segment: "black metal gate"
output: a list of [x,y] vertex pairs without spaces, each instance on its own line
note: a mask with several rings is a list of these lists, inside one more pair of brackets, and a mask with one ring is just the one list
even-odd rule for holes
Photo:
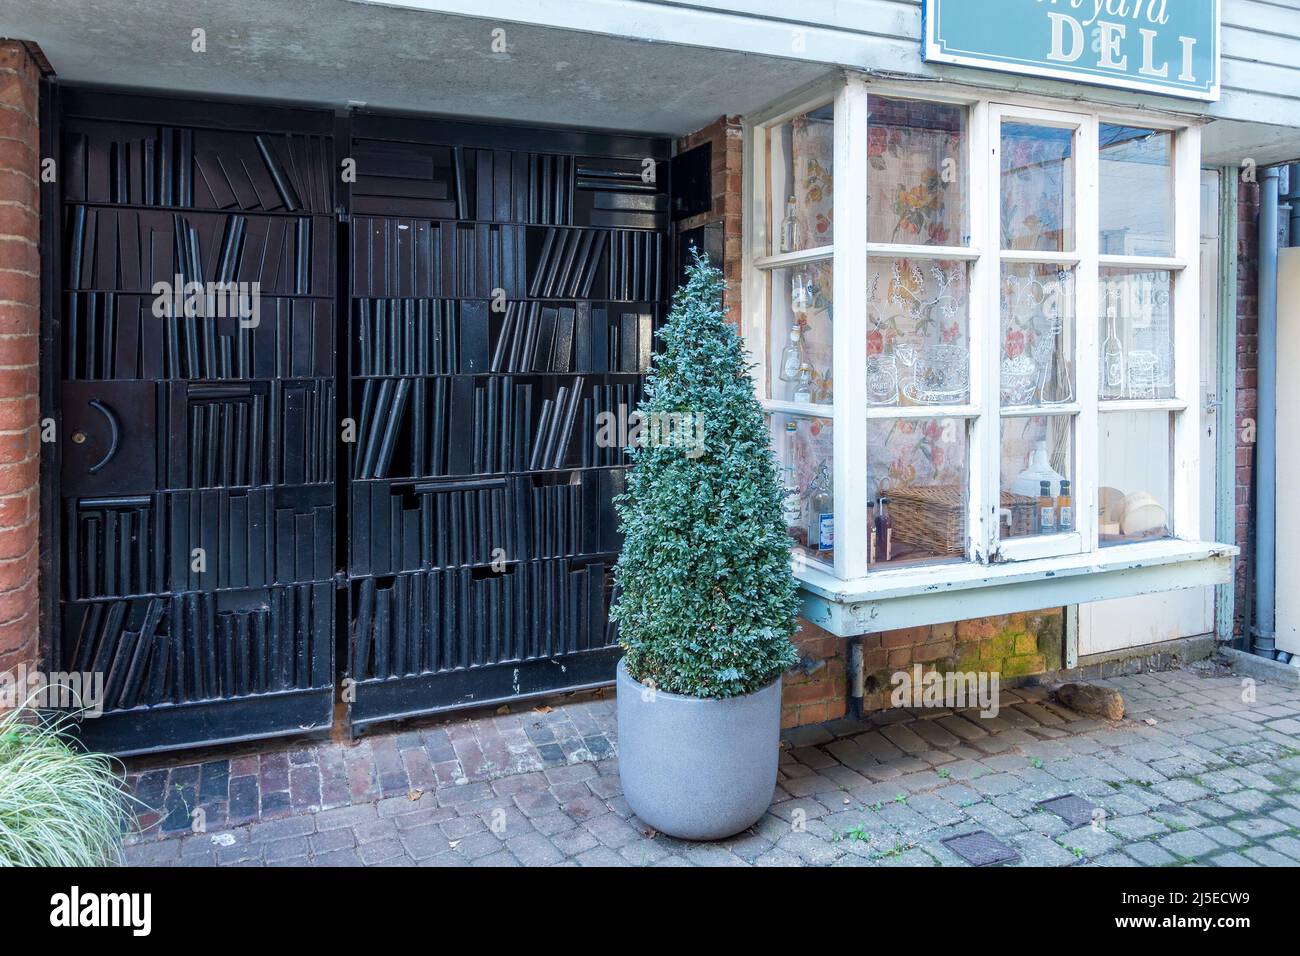
[[612,501],[623,485],[623,450],[597,440],[599,420],[635,409],[663,304],[668,264],[667,143],[649,139],[360,115],[352,119],[352,157],[356,163],[349,250],[350,412],[358,431],[351,449],[349,694],[352,725],[609,682],[619,653],[608,623],[612,565],[620,544]]
[[[619,544],[611,498],[622,489],[622,449],[595,441],[602,412],[619,424],[636,405],[669,274],[666,142],[653,139],[213,103],[51,87],[47,115],[57,129],[58,185],[46,185],[47,229],[48,316],[43,363],[45,404],[59,410],[59,439],[43,451],[47,484],[44,573],[59,597],[47,605],[52,668],[105,674],[104,716],[82,723],[88,744],[120,755],[328,727],[340,677],[353,725],[609,682],[618,653],[607,623],[611,569]],[[351,623],[336,656],[335,621]]]
[[104,674],[104,716],[83,721],[84,738],[97,748],[124,753],[293,732],[330,723],[334,688],[335,524],[335,248],[333,117],[328,113],[192,103],[64,89],[61,93],[59,189],[61,295],[47,363],[60,383],[58,527],[47,532],[60,557],[61,627],[52,657],[64,670]]

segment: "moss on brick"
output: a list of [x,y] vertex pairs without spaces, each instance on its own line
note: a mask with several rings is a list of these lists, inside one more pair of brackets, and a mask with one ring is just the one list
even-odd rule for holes
[[1001,672],[1002,677],[1016,677],[1042,673],[1047,670],[1046,661],[1040,653],[1007,657],[1002,663]]

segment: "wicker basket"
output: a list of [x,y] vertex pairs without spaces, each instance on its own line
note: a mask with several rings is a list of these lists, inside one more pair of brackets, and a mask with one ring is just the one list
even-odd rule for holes
[[[895,540],[930,555],[943,556],[960,556],[965,554],[966,530],[965,490],[962,486],[947,486],[918,486],[889,492],[892,533]],[[1031,534],[1033,527],[1035,499],[1003,492],[1001,496],[1001,507],[1011,512],[1011,533],[1017,536]]]

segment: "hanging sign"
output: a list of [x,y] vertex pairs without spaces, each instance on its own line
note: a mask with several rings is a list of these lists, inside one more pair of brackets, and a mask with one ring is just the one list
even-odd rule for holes
[[1220,0],[923,0],[923,55],[926,60],[1212,101],[1219,99],[1220,31]]

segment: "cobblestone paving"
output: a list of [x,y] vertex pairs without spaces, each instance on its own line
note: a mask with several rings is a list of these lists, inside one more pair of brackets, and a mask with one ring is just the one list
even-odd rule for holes
[[[773,806],[753,828],[727,841],[694,845],[648,831],[620,796],[612,699],[598,699],[366,739],[354,746],[332,743],[132,773],[128,783],[158,811],[143,815],[144,834],[131,838],[126,857],[133,865],[713,865],[961,866],[967,864],[943,843],[947,838],[982,829],[1017,852],[1016,866],[1300,865],[1300,691],[1258,682],[1251,702],[1242,679],[1204,666],[1102,681],[1124,693],[1128,715],[1119,723],[1091,720],[1051,702],[1039,687],[1004,691],[997,717],[943,710],[896,711],[787,732]],[[1038,804],[1069,793],[1092,803],[1091,818],[1074,825]],[[203,807],[207,832],[190,833],[194,807]]]

